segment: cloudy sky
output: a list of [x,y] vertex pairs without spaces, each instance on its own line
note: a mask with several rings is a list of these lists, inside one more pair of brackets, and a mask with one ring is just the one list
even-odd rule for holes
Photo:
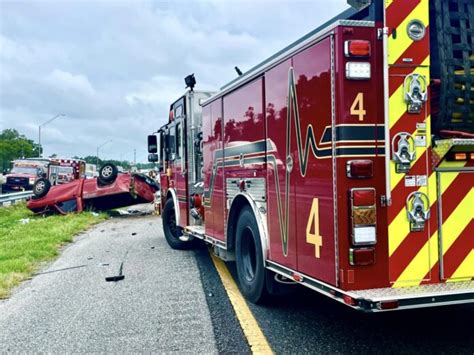
[[45,155],[55,153],[61,156],[95,155],[96,147],[111,139],[99,152],[102,158],[133,160],[133,150],[137,149],[137,161],[146,161],[146,136],[166,122],[169,104],[184,92],[184,76],[194,72],[198,82],[197,88],[215,90],[235,77],[234,65],[246,70],[347,8],[346,0],[277,0],[135,1],[130,0],[86,1],[59,0],[51,1],[0,0],[0,130],[13,127],[33,140],[38,140],[38,125],[59,113],[66,114],[42,129],[42,140]]

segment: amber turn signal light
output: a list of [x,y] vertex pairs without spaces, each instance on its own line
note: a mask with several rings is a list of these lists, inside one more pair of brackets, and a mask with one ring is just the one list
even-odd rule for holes
[[456,161],[462,161],[467,160],[467,154],[465,153],[455,153],[454,157]]

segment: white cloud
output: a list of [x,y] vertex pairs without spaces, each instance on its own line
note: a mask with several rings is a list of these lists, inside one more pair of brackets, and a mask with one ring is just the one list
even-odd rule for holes
[[95,94],[95,91],[91,84],[86,76],[79,74],[75,75],[68,72],[57,69],[55,69],[46,77],[45,81],[52,86],[62,91],[69,92],[70,95],[74,95],[81,94],[85,96],[91,96]]
[[195,72],[199,89],[216,90],[237,75],[233,69],[236,65],[245,71],[346,8],[346,0],[260,1],[237,0],[163,1],[62,1],[56,0],[20,1],[0,1],[0,129],[16,128],[29,137],[37,140],[37,125],[58,113],[65,113],[66,117],[57,120],[44,128],[45,153],[57,153],[64,156],[95,154],[96,146],[110,138],[114,142],[103,147],[101,155],[116,158],[136,148],[138,157],[146,158],[145,136],[163,123],[168,115],[169,104],[184,93],[184,76]]
[[142,105],[156,107],[168,105],[183,93],[183,85],[179,85],[184,81],[176,81],[176,77],[162,76],[159,75],[154,77],[149,81],[137,83],[136,86],[138,86],[136,91],[129,93],[124,97],[128,105],[136,107]]

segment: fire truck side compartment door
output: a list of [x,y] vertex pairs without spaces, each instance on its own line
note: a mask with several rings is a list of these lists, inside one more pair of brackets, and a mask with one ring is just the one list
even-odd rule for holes
[[[268,215],[268,226],[270,241],[270,259],[280,264],[293,269],[297,268],[296,212],[297,207],[295,195],[296,185],[293,178],[297,172],[293,169],[287,172],[287,165],[291,165],[291,158],[295,145],[293,114],[288,106],[289,84],[289,73],[292,63],[291,58],[268,71],[265,75],[265,90],[267,138],[271,144],[271,148],[267,150],[267,191],[268,201],[267,205]],[[289,152],[287,146],[288,134],[290,134],[288,127],[291,123],[293,133]]]
[[204,192],[205,220],[205,233],[219,240],[224,240],[224,200],[223,159],[224,155],[223,142],[222,99],[219,99],[203,107],[203,155],[204,165],[203,170]]
[[389,279],[393,287],[417,285],[424,281],[432,280],[433,274],[431,268],[436,264],[437,255],[432,236],[436,231],[436,213],[432,214],[436,200],[436,180],[431,169],[429,152],[431,143],[431,127],[428,97],[430,78],[430,60],[429,33],[426,29],[429,25],[429,0],[409,1],[396,0],[392,1],[385,0],[386,25],[389,31],[388,43],[389,85],[389,125],[391,147],[390,166],[390,186],[392,198],[391,205],[387,207],[389,256]]
[[[297,251],[298,271],[336,286],[336,263],[334,213],[334,186],[332,152],[331,146],[321,144],[326,128],[332,126],[331,69],[331,38],[327,37],[309,48],[293,57],[293,63],[296,91],[295,93],[299,108],[297,112],[292,112],[298,116],[290,118],[299,121],[299,130],[293,124],[292,131],[292,140],[298,142],[297,134],[301,137],[301,145],[296,144],[294,155],[294,170],[292,184],[296,184],[296,219]],[[311,146],[309,135],[313,136],[316,147]]]
[[[474,168],[460,168],[449,171],[438,171],[437,175],[438,187],[438,214],[439,222],[438,233],[440,269],[440,276],[442,280],[455,281],[466,281],[471,280],[474,275]],[[444,169],[447,166],[453,166],[453,163],[444,163]]]

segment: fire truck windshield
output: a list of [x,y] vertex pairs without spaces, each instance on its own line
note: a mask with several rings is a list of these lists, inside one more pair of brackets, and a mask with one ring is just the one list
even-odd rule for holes
[[34,175],[36,176],[38,171],[37,168],[33,167],[24,167],[18,166],[12,168],[11,173],[21,174],[25,174]]

